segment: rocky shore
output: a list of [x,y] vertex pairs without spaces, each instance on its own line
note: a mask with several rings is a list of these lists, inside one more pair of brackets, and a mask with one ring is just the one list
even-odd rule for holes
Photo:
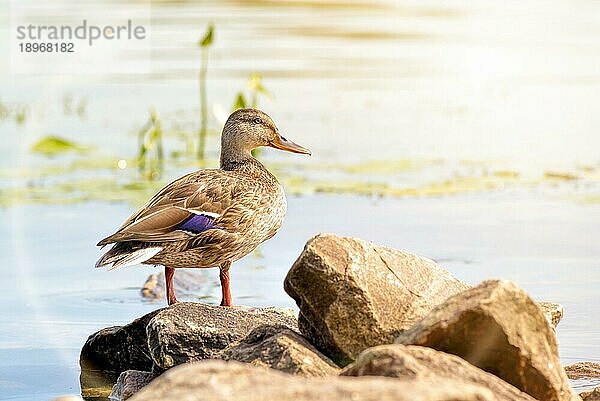
[[555,329],[563,314],[562,306],[551,303],[534,301],[512,282],[491,280],[472,287],[458,280],[433,261],[413,254],[380,246],[358,239],[322,234],[309,240],[285,279],[284,288],[299,306],[298,319],[294,310],[282,308],[221,307],[197,303],[181,303],[154,311],[124,326],[105,328],[89,337],[81,351],[81,382],[84,398],[106,397],[99,382],[116,382],[110,395],[111,400],[248,400],[432,400],[531,400],[554,401],[599,399],[600,389],[577,395],[571,387],[568,375],[600,375],[599,365],[589,362],[565,369],[559,362]]

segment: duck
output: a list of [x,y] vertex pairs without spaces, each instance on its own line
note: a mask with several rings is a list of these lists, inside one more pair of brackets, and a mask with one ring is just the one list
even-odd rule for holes
[[237,109],[228,118],[221,133],[220,167],[216,169],[204,169],[192,172],[175,180],[158,191],[146,204],[127,219],[116,232],[99,241],[97,245],[103,247],[111,244],[110,249],[100,257],[95,266],[113,269],[139,264],[164,266],[167,304],[178,303],[173,285],[174,271],[179,268],[218,268],[221,287],[221,306],[233,306],[230,288],[230,270],[232,263],[250,253],[262,243],[273,237],[282,225],[287,211],[287,203],[284,189],[275,176],[258,160],[252,154],[252,150],[261,147],[269,147],[293,153],[312,155],[309,150],[285,138],[270,117],[261,110],[251,108]]

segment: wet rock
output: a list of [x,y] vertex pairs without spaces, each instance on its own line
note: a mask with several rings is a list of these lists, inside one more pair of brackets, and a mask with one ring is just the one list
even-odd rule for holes
[[582,400],[585,401],[600,401],[600,387],[597,387],[591,391],[589,391],[583,392],[579,394]]
[[573,400],[578,399],[570,387],[566,375],[559,362],[556,339],[554,333],[540,309],[528,295],[512,283],[505,281],[486,281],[479,285],[452,297],[437,307],[428,315],[398,337],[396,343],[427,346],[441,351],[457,355],[474,365],[497,376],[537,399],[546,401]]
[[536,401],[532,397],[495,376],[472,365],[459,357],[424,347],[416,346],[406,346],[398,344],[392,344],[370,348],[361,353],[355,362],[345,368],[340,375],[347,376],[381,376],[392,377],[407,380],[451,380],[457,388],[465,384],[485,387],[495,394],[498,401]]
[[161,369],[168,369],[176,365],[192,361],[219,357],[221,351],[234,342],[243,339],[255,328],[262,325],[281,325],[293,330],[298,330],[294,310],[285,308],[259,308],[237,307],[223,307],[197,303],[178,303],[160,311],[149,321],[147,328],[148,350],[155,364]]
[[244,339],[226,349],[221,355],[222,359],[249,363],[255,365],[267,367],[293,374],[298,374],[304,376],[322,376],[337,375],[340,369],[329,359],[323,355],[310,344],[300,335],[284,326],[260,326],[255,329]]
[[600,378],[600,363],[594,362],[578,362],[564,367],[566,373],[569,379],[575,380],[584,379]]
[[121,373],[118,378],[108,398],[112,401],[123,401],[128,399],[152,381],[157,375],[154,373],[135,370],[128,370]]
[[552,327],[556,327],[562,319],[564,315],[564,307],[560,304],[549,302],[538,302],[538,306],[540,307],[546,318]]
[[[207,280],[200,270],[189,269],[177,269],[174,275],[173,282],[176,294],[181,299],[193,299],[198,297],[198,295],[207,284]],[[148,277],[141,290],[142,297],[148,299],[164,300],[166,292],[164,271],[158,274],[152,274]]]
[[178,366],[164,373],[129,400],[134,401],[181,401],[267,401],[271,400],[286,401],[312,401],[316,400],[339,401],[357,400],[370,401],[496,401],[496,397],[491,391],[478,385],[462,384],[458,387],[454,381],[445,379],[422,379],[402,380],[378,377],[349,378],[345,377],[308,378],[284,373],[247,364],[212,360]]
[[348,364],[362,351],[368,347],[392,342],[399,332],[412,326],[414,322],[426,315],[433,307],[468,287],[432,261],[416,255],[380,246],[358,239],[337,236],[330,234],[320,234],[308,241],[303,251],[287,275],[284,286],[285,290],[296,302],[300,309],[299,324],[302,334],[321,351],[340,365]]
[[130,369],[150,371],[153,363],[147,350],[146,326],[151,319],[162,310],[159,309],[143,316],[124,326],[118,326],[105,328],[91,335],[84,344],[80,356],[80,362],[82,370],[101,370],[105,372],[112,373],[115,379],[122,372]]

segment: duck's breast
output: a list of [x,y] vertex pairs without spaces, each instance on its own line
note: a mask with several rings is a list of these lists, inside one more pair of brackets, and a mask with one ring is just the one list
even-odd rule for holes
[[287,209],[287,200],[282,186],[278,183],[275,190],[269,193],[268,198],[267,205],[267,209],[260,220],[264,220],[263,239],[261,242],[273,237],[282,225],[286,215]]

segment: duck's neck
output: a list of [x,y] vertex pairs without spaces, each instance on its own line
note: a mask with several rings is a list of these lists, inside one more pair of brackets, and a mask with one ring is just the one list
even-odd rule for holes
[[220,168],[224,170],[233,170],[238,166],[246,164],[251,163],[256,160],[252,155],[250,151],[245,149],[229,146],[222,144],[221,152],[220,157]]
[[242,150],[236,150],[229,148],[222,148],[220,159],[220,169],[228,171],[233,171],[246,172],[252,175],[260,175],[265,174],[270,175],[266,168],[255,158],[252,155],[250,151]]
[[233,154],[221,151],[220,168],[226,171],[233,171],[264,183],[271,183],[274,185],[278,184],[276,177],[271,173],[267,169],[261,162],[252,156],[250,152],[242,152]]

